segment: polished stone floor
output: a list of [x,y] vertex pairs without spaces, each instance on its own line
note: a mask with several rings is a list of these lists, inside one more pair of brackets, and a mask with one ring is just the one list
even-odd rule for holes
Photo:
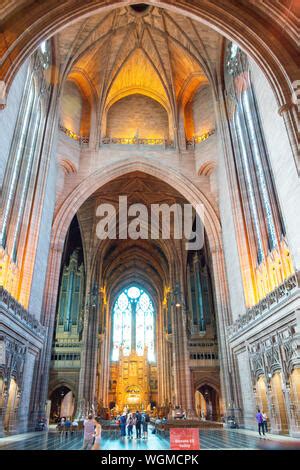
[[[55,432],[48,433],[43,433],[26,436],[10,440],[0,440],[0,450],[80,450],[82,445],[82,433],[75,436],[61,436]],[[201,449],[213,450],[222,449],[257,449],[262,440],[254,435],[250,435],[234,430],[219,430],[200,430],[200,443]],[[169,438],[156,435],[149,433],[149,440],[127,440],[129,439],[122,440],[118,437],[114,437],[103,431],[102,435],[101,448],[104,450],[169,450]]]

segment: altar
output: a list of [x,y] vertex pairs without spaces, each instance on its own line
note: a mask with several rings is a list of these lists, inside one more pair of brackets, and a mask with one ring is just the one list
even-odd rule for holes
[[143,356],[139,356],[134,350],[126,357],[121,349],[120,352],[119,362],[111,367],[112,383],[112,391],[115,391],[114,397],[115,407],[119,412],[128,411],[144,410],[148,408],[151,400],[150,385],[151,373],[150,366],[147,359],[147,350],[146,347]]

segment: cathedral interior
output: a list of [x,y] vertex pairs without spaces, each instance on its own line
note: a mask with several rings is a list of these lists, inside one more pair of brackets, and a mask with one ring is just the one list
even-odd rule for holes
[[[241,429],[256,430],[256,410],[265,410],[272,434],[300,437],[300,215],[299,155],[300,77],[298,22],[300,11],[299,1],[147,1],[61,1],[5,0],[0,7],[0,167],[1,196],[0,232],[0,437],[33,431],[42,415],[51,424],[62,416],[80,419],[91,413],[106,422],[126,410],[146,410],[153,419],[167,417],[171,422],[179,409],[194,426],[226,425],[233,417]],[[203,209],[203,239],[200,247],[186,250],[189,235],[177,236],[175,210],[170,218],[171,235],[164,238],[159,222],[154,237],[149,231],[147,214],[139,217],[139,237],[127,237],[127,222],[121,217],[120,198],[126,199],[129,208],[143,206],[148,214],[159,204],[180,210],[188,206]],[[114,207],[116,217],[107,221],[107,238],[99,237],[100,208]],[[198,215],[193,212],[191,231],[195,229]]]

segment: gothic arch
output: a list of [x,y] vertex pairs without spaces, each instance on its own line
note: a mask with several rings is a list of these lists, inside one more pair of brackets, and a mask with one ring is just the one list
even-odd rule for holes
[[222,245],[221,238],[221,228],[219,219],[215,210],[204,193],[187,178],[176,171],[166,167],[155,165],[144,160],[139,159],[121,164],[118,163],[106,168],[105,172],[101,169],[97,170],[94,174],[89,176],[80,183],[65,200],[61,205],[55,215],[52,232],[52,244],[58,249],[62,248],[64,241],[67,229],[73,217],[86,199],[102,186],[112,180],[118,177],[135,171],[139,171],[158,178],[173,187],[195,207],[200,204],[203,204],[205,211],[206,228],[210,242],[211,249],[215,249]]
[[197,390],[198,392],[201,387],[206,385],[211,387],[212,388],[220,395],[221,395],[221,392],[219,384],[215,381],[214,381],[212,377],[206,376],[208,377],[203,377],[198,381],[196,382],[194,386],[195,390],[194,389],[195,393]]
[[76,387],[75,383],[71,380],[64,378],[59,378],[59,379],[51,381],[49,388],[49,393],[48,391],[49,398],[53,393],[54,392],[61,387],[65,387],[69,389],[73,394],[76,398]]
[[[158,178],[173,187],[194,206],[203,203],[206,213],[205,224],[212,256],[212,266],[213,270],[217,311],[221,330],[230,322],[230,314],[228,293],[222,244],[220,221],[216,212],[206,196],[186,177],[175,170],[152,164],[147,161],[139,159],[121,164],[114,164],[107,168],[104,173],[102,168],[81,182],[66,199],[57,210],[54,218],[44,295],[42,313],[42,321],[51,333],[55,322],[55,312],[61,261],[65,237],[67,231],[72,219],[84,201],[100,187],[118,177],[136,171],[142,172]],[[51,338],[48,338],[47,348],[48,352],[45,356],[46,363],[51,354]],[[227,347],[225,343],[220,346],[223,350],[222,354],[229,361]],[[46,396],[48,384],[45,380],[42,393]],[[50,367],[45,363],[44,369]]]

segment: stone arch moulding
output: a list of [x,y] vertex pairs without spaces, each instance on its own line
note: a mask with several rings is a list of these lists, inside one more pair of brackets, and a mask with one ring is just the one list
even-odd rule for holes
[[59,380],[51,381],[48,393],[49,398],[50,397],[54,391],[64,386],[70,390],[74,396],[75,398],[76,396],[76,395],[75,391],[76,387],[74,383],[72,381],[64,379],[57,379]]
[[206,385],[209,386],[216,391],[219,395],[219,397],[221,393],[221,389],[220,384],[215,381],[212,377],[209,377],[207,376],[198,381],[194,384],[195,392],[198,391],[201,387]]
[[[52,230],[51,241],[51,247],[48,262],[48,267],[45,291],[44,296],[44,305],[43,309],[45,322],[47,317],[55,315],[55,297],[57,293],[61,258],[66,234],[72,219],[86,199],[90,196],[98,189],[110,181],[120,176],[136,171],[140,171],[149,175],[156,177],[161,180],[176,188],[189,202],[195,206],[200,203],[204,204],[205,212],[205,224],[209,240],[211,251],[223,258],[216,265],[220,270],[220,265],[224,265],[221,235],[221,228],[219,219],[208,200],[200,190],[192,184],[190,180],[173,170],[166,168],[156,166],[147,162],[133,161],[122,164],[115,164],[107,167],[105,173],[100,169],[80,183],[66,199],[55,214]],[[222,282],[219,286],[223,286]]]
[[215,161],[205,161],[200,167],[198,171],[198,175],[202,175],[209,176],[213,173],[216,168],[217,165]]
[[145,96],[155,101],[163,107],[168,114],[171,112],[170,106],[168,104],[161,96],[161,95],[154,93],[152,90],[144,89],[136,87],[131,87],[133,88],[126,88],[122,90],[117,94],[112,97],[110,101],[106,103],[105,110],[106,114],[112,106],[119,101],[128,96],[130,96],[136,94],[140,95]]
[[[72,219],[85,200],[106,183],[118,177],[135,171],[139,171],[157,178],[176,188],[192,205],[203,204],[206,211],[206,228],[213,261],[214,277],[218,315],[221,329],[230,321],[229,301],[227,283],[225,275],[225,262],[223,252],[220,221],[213,207],[205,196],[188,178],[174,170],[151,164],[147,161],[140,160],[125,162],[122,166],[118,163],[106,168],[105,173],[101,168],[80,183],[60,206],[55,215],[52,229],[51,242],[43,301],[42,314],[42,322],[48,329],[49,333],[44,357],[43,370],[48,370],[50,365],[49,360],[52,343],[51,339],[55,321],[57,293],[59,284],[59,278],[64,242],[67,231]],[[44,377],[41,389],[41,400],[46,399],[48,387],[47,383],[48,379]],[[222,347],[225,357],[228,353],[224,343]]]
[[169,168],[156,165],[138,159],[122,164],[117,163],[105,168],[105,174],[102,168],[82,181],[69,195],[62,204],[55,215],[53,224],[51,245],[58,249],[62,249],[66,233],[72,219],[82,205],[95,191],[116,178],[136,171],[139,171],[155,177],[173,187],[195,207],[198,204],[203,204],[205,211],[205,225],[212,250],[222,245],[221,238],[221,228],[218,216],[207,198],[202,191],[192,184],[190,180],[181,174]]

